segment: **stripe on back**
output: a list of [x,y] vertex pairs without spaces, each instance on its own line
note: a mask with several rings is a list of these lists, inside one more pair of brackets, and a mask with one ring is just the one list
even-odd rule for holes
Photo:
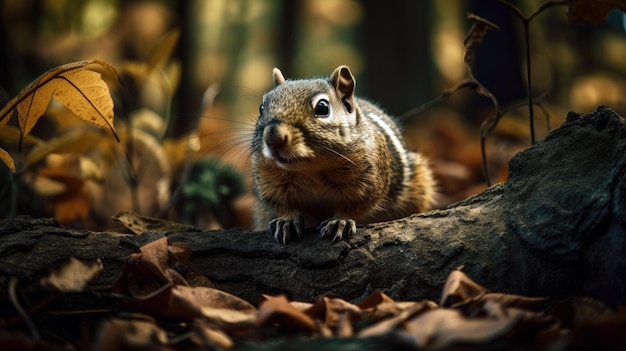
[[411,176],[411,172],[409,164],[408,153],[403,143],[393,127],[391,127],[389,123],[379,116],[372,112],[368,112],[367,116],[379,126],[385,133],[388,136],[396,151],[402,164],[402,169],[403,175],[402,184],[405,185],[409,180]]

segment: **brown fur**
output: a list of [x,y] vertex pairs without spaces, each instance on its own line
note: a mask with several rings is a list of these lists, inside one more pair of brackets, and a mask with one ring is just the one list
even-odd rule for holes
[[[322,236],[332,236],[336,240],[354,233],[354,222],[367,223],[397,219],[414,213],[426,211],[434,202],[434,183],[427,162],[420,154],[407,151],[395,122],[376,106],[354,96],[355,80],[347,66],[340,66],[334,71],[329,80],[317,79],[287,81],[278,69],[274,69],[275,88],[265,94],[252,145],[252,167],[257,201],[255,211],[257,229],[268,229],[268,222],[277,240],[285,242],[304,228],[321,224]],[[407,172],[410,176],[404,183],[403,158],[409,165]],[[331,116],[315,114],[320,111],[325,112],[324,105],[330,106]],[[374,119],[381,119],[387,129],[381,127]]]

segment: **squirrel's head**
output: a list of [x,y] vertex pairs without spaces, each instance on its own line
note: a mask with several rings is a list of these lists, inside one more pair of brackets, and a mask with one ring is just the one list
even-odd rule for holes
[[329,79],[286,80],[278,68],[273,69],[274,88],[265,94],[261,105],[253,139],[252,151],[259,161],[288,170],[316,170],[339,166],[344,163],[350,162],[348,154],[354,150],[353,143],[356,142],[359,131],[359,119],[354,92],[356,84],[354,77],[347,66],[339,66],[331,75]]

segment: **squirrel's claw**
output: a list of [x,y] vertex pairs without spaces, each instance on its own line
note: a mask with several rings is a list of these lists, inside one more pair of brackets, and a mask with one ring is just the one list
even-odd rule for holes
[[298,217],[294,219],[286,219],[278,218],[274,219],[269,222],[269,231],[274,237],[277,242],[281,244],[285,244],[292,239],[293,235],[293,231],[300,239],[302,235],[303,225],[302,219]]
[[341,240],[345,237],[346,238],[350,237],[356,233],[356,224],[354,220],[350,219],[329,219],[322,222],[318,227],[322,238],[328,237],[332,237],[332,242],[334,243]]

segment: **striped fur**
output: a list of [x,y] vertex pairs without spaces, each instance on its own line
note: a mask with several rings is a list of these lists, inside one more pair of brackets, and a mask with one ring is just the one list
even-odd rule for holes
[[397,124],[374,104],[354,96],[355,80],[347,66],[339,66],[328,79],[285,80],[279,70],[274,70],[275,87],[264,96],[252,143],[252,170],[257,201],[255,213],[258,229],[270,229],[278,241],[285,242],[304,228],[320,224],[321,236],[332,236],[334,240],[354,234],[356,224],[392,220],[429,209],[434,201],[434,182],[426,160],[420,154],[407,150]]

